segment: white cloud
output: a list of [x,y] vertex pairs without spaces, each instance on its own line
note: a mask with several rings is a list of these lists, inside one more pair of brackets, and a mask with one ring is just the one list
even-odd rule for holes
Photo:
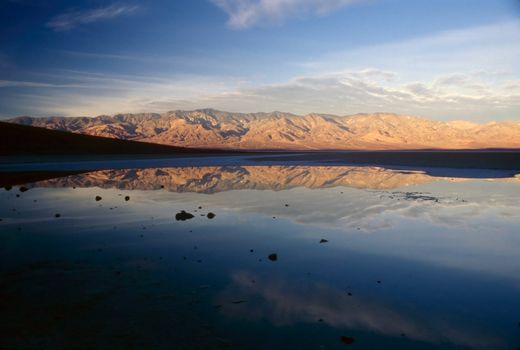
[[366,66],[375,67],[382,70],[389,70],[403,73],[408,78],[421,79],[425,77],[430,78],[434,75],[448,74],[454,72],[460,73],[473,71],[485,74],[489,72],[495,75],[499,73],[511,76],[520,74],[520,42],[516,39],[520,34],[520,21],[507,21],[488,25],[451,30],[394,42],[388,42],[329,52],[309,60],[296,63],[302,67],[308,74],[342,70],[347,66],[352,70],[361,69]]
[[284,83],[256,86],[243,86],[242,81],[231,78],[170,77],[154,78],[143,76],[125,76],[72,72],[66,72],[72,80],[59,84],[53,83],[22,81],[0,81],[0,88],[19,87],[31,87],[41,91],[42,98],[38,100],[31,98],[32,103],[37,103],[38,114],[85,115],[109,114],[127,112],[161,112],[177,109],[193,109],[209,107],[236,112],[251,112],[279,110],[299,114],[314,112],[341,115],[380,111],[422,116],[448,120],[453,119],[465,119],[477,122],[502,119],[517,119],[520,112],[520,88],[520,80],[497,80],[497,76],[489,73],[484,76],[480,73],[466,74],[458,73],[435,76],[428,80],[419,81],[409,80],[394,72],[371,69],[354,71],[341,71],[296,77]]
[[134,13],[139,7],[135,5],[113,4],[109,6],[79,11],[70,11],[56,16],[49,21],[46,25],[56,31],[66,31],[81,25],[110,19]]
[[226,12],[229,16],[228,23],[232,28],[243,29],[257,25],[267,23],[279,23],[290,17],[296,17],[305,16],[310,14],[319,15],[324,15],[338,9],[360,1],[361,0],[211,0],[211,2]]
[[[41,86],[31,86],[54,92],[43,93],[46,103],[39,106],[39,114],[90,115],[126,112],[159,112],[176,109],[192,109],[210,107],[237,112],[253,112],[278,110],[300,114],[313,112],[343,115],[364,112],[386,111],[444,120],[459,119],[481,122],[493,120],[518,119],[520,112],[520,45],[514,40],[520,33],[520,25],[515,21],[485,26],[461,29],[398,42],[362,47],[346,52],[329,53],[311,62],[298,63],[301,73],[290,79],[261,84],[257,81],[244,81],[246,77],[214,76],[193,76],[147,77],[61,72],[49,81],[68,79],[65,83],[79,85],[82,89],[63,90],[56,94],[56,84],[45,85],[45,79],[35,79]],[[36,101],[32,99],[23,104],[26,110]],[[0,86],[9,87],[16,83],[3,81]],[[112,56],[124,60],[128,56]],[[138,57],[144,60],[161,58]],[[30,82],[18,82],[19,87]],[[203,61],[196,64],[213,64]]]
[[520,91],[510,88],[511,84],[496,84],[491,80],[482,80],[477,74],[464,74],[442,75],[423,82],[407,81],[396,73],[372,70],[348,71],[297,77],[286,83],[267,85],[256,88],[241,88],[216,94],[202,95],[188,101],[169,97],[147,99],[140,108],[144,110],[167,110],[179,108],[189,109],[209,106],[230,111],[265,111],[280,110],[300,114],[314,112],[344,115],[365,112],[385,111],[416,115],[441,119],[469,119],[473,121],[485,121],[491,119],[516,119],[520,110]]

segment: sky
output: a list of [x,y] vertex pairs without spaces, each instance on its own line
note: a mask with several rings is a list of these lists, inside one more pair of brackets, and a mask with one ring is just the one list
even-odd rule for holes
[[40,116],[93,116],[105,114],[149,112],[211,108],[234,112],[258,112],[281,111],[299,114],[316,113],[347,115],[358,113],[391,112],[440,120],[467,120],[480,123],[520,119],[520,0],[150,0],[145,2],[133,0],[0,0],[0,119],[23,115]]

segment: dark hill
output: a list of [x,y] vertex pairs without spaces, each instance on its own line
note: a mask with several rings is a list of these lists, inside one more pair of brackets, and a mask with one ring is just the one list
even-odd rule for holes
[[54,130],[31,126],[0,122],[0,155],[4,156],[27,155],[106,155],[115,154],[128,155],[139,154],[143,155],[148,154],[214,154],[224,153],[225,152],[216,150],[193,149],[149,143],[101,137]]

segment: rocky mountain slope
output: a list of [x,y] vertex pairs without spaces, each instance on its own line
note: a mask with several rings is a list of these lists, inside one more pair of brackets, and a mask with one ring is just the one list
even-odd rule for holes
[[480,124],[462,121],[442,122],[415,117],[387,113],[361,114],[349,116],[337,116],[318,114],[312,114],[301,116],[281,112],[244,114],[225,112],[209,109],[190,111],[173,111],[161,114],[147,113],[91,117],[50,117],[42,118],[20,117],[8,120],[14,123],[91,135],[172,145],[183,147],[264,150],[313,150],[326,149],[330,150],[421,149],[428,148],[449,149],[504,148],[520,148],[520,121]]

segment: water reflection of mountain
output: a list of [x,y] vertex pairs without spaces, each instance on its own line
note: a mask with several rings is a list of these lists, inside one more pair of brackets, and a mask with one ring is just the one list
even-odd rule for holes
[[367,189],[390,189],[433,182],[442,180],[453,181],[462,181],[460,178],[437,177],[431,176],[421,171],[413,171],[395,170],[378,167],[332,166],[216,166],[214,167],[185,167],[109,170],[104,170],[41,181],[33,183],[38,187],[88,187],[115,188],[127,190],[149,190],[164,189],[175,192],[213,193],[241,189],[272,190],[279,191],[299,187],[312,188],[327,188],[339,186]]

